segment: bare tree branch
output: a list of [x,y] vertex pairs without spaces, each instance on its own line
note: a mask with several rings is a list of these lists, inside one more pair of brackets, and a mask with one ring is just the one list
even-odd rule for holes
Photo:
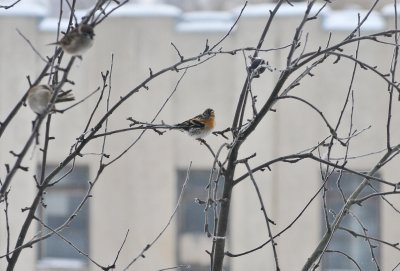
[[6,10],[11,8],[15,6],[15,5],[21,1],[22,0],[16,0],[15,2],[9,5],[0,5],[0,8],[6,9]]

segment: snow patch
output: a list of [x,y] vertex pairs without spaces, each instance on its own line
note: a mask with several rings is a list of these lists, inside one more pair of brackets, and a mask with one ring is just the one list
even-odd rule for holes
[[[176,17],[181,15],[182,11],[178,8],[171,5],[164,4],[142,3],[138,3],[136,4],[127,4],[119,8],[112,13],[111,16],[128,17],[128,16],[135,17]],[[107,8],[107,11],[110,10],[116,6],[114,3]]]
[[[276,4],[255,4],[253,5],[248,5],[244,10],[242,14],[243,17],[268,17],[271,11],[275,8]],[[293,6],[286,4],[282,4],[279,9],[276,15],[277,16],[287,17],[292,16],[303,16],[307,8],[307,2],[301,3],[293,3]],[[313,5],[310,15],[312,15],[318,12],[323,6],[320,2]],[[240,6],[232,10],[236,18],[240,13],[243,7],[244,6]],[[330,12],[330,8],[327,6],[322,9],[320,14],[324,14]]]
[[[389,4],[385,5],[382,9],[382,14],[385,16],[395,16],[395,9],[393,4]],[[397,13],[400,14],[400,7],[397,7]]]
[[[39,31],[48,32],[53,32],[57,31],[58,27],[58,18],[53,18],[49,17],[42,20],[39,25]],[[69,20],[65,19],[62,19],[60,22],[60,31],[66,31],[67,29]]]
[[210,32],[214,33],[221,32],[228,32],[230,28],[231,28],[233,23],[219,22],[209,21],[205,21],[207,22],[192,22],[178,23],[175,29],[179,32],[205,32],[209,33]]
[[233,16],[231,12],[210,11],[202,11],[200,12],[189,12],[183,13],[181,17],[179,18],[183,21],[198,20],[214,20],[225,21],[232,20]]
[[[58,26],[59,18],[55,17],[47,17],[42,20],[39,25],[39,31],[48,32],[55,32],[58,30]],[[62,18],[60,22],[60,31],[64,31],[64,32],[68,29],[69,18]],[[79,23],[80,19],[86,15],[88,11],[84,10],[77,10],[75,13]]]
[[[112,13],[109,17],[177,17],[182,14],[182,11],[174,6],[161,4],[149,4],[145,3],[143,4],[127,4],[119,8]],[[39,25],[39,30],[47,32],[53,32],[57,31],[58,27],[58,18],[48,17],[43,20]],[[66,31],[68,26],[69,18],[63,18],[60,23],[60,31]],[[81,18],[88,14],[89,9],[85,10],[77,10],[76,13],[79,22]],[[106,10],[107,13],[117,6],[114,4],[109,5]]]
[[[337,11],[333,11],[326,15],[323,20],[322,26],[324,30],[331,31],[350,31],[355,29],[358,24],[358,15],[359,13],[361,22],[368,12],[365,10],[359,10],[349,9],[347,10]],[[382,16],[382,15],[377,12],[373,11],[369,16],[367,20],[362,24],[361,30],[368,31],[379,31],[385,29],[385,21]]]
[[180,20],[177,24],[176,29],[178,32],[227,32],[232,26],[234,22],[233,18],[232,13],[228,12],[202,11],[200,12],[190,12],[183,14],[180,18]]

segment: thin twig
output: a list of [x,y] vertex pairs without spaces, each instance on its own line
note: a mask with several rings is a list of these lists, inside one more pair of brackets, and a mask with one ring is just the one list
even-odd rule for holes
[[[186,74],[187,70],[184,71],[184,72],[178,80],[173,90],[164,102],[158,111],[153,118],[150,123],[153,123],[157,118],[164,108],[171,98],[175,93],[178,89],[178,87]],[[147,130],[143,130],[139,136],[135,139],[131,145],[130,145],[123,151],[112,160],[105,165],[107,166],[113,163],[119,159],[129,151],[141,138],[146,131]],[[110,110],[115,110],[116,106],[115,104],[115,106]],[[153,74],[153,78],[157,75]],[[130,94],[127,95],[126,98],[130,96]],[[123,102],[123,99],[119,100]],[[94,134],[96,133],[92,133],[92,137]],[[130,93],[133,94],[133,92]],[[120,102],[116,103],[119,104],[119,103]]]
[[359,265],[355,260],[355,259],[350,256],[344,252],[343,251],[335,250],[326,250],[327,253],[336,253],[340,254],[344,256],[348,259],[353,263],[354,263],[359,271],[362,271],[361,267]]
[[211,51],[215,49],[217,47],[230,35],[234,28],[237,24],[242,15],[242,14],[246,7],[248,2],[246,0],[245,2],[235,21],[232,25],[228,32],[213,46],[209,49],[211,50],[204,50],[207,51]]
[[182,269],[189,269],[192,267],[189,265],[181,265],[173,267],[172,267],[160,269],[156,271],[164,271],[169,270],[180,269],[184,268]]
[[39,57],[43,62],[47,64],[48,62],[49,61],[45,59],[33,45],[29,39],[22,34],[18,28],[16,28],[17,33],[28,43],[31,48]]
[[276,268],[277,271],[279,271],[280,270],[278,261],[278,257],[276,249],[277,244],[274,239],[273,236],[270,224],[271,222],[266,212],[261,193],[260,192],[257,184],[251,171],[250,165],[246,159],[244,163],[249,173],[250,178],[256,191],[259,200],[261,205],[261,209],[264,215],[265,221],[267,226],[269,238],[270,238],[273,251]]
[[[309,207],[312,203],[317,197],[323,189],[325,187],[326,181],[326,179],[324,182],[317,190],[311,198],[306,204],[295,218],[282,230],[274,236],[272,237],[275,239],[282,235],[284,233],[292,227],[303,215],[308,209]],[[249,254],[258,250],[259,250],[272,241],[269,239],[257,247],[256,247],[247,251],[239,253],[232,253],[228,251],[225,254],[230,257],[238,257]]]
[[82,255],[86,258],[91,262],[103,270],[105,270],[104,267],[91,258],[88,253],[84,252],[75,245],[70,241],[67,239],[57,231],[53,229],[44,223],[42,220],[35,216],[34,218],[40,225],[44,227],[48,230],[54,234],[66,243],[77,252]]
[[183,195],[185,191],[186,185],[187,185],[190,178],[190,173],[192,162],[190,162],[189,166],[186,173],[186,177],[181,189],[181,191],[179,195],[177,203],[168,221],[161,231],[160,232],[151,243],[147,244],[145,248],[141,251],[139,255],[132,260],[123,270],[125,271],[129,269],[139,258],[143,257],[145,252],[148,250],[157,242],[167,229],[171,223],[181,203]]
[[9,5],[0,5],[0,8],[6,9],[6,10],[11,8],[15,6],[15,5],[21,1],[22,0],[16,0],[15,2]]
[[345,231],[351,234],[352,236],[357,237],[361,237],[366,239],[370,239],[375,241],[389,246],[399,251],[400,251],[399,244],[400,243],[390,243],[386,241],[380,239],[365,235],[366,234],[361,234],[347,228],[342,227],[338,227],[338,231],[339,230]]
[[100,90],[99,86],[98,88],[89,94],[79,101],[66,108],[62,109],[57,109],[57,112],[63,113],[80,104],[84,102],[90,98],[92,96],[99,91],[100,91]]

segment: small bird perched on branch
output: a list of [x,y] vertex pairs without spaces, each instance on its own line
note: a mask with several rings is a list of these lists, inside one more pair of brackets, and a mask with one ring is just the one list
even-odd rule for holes
[[[37,85],[30,88],[28,94],[27,100],[30,107],[34,112],[40,115],[45,112],[51,100],[54,90],[48,85]],[[65,102],[72,101],[75,99],[70,90],[68,91],[59,91],[58,95],[55,101],[55,103]],[[55,110],[55,108],[52,109]]]
[[53,43],[47,45],[57,45],[61,47],[65,52],[73,56],[80,56],[84,53],[90,48],[92,47],[93,43],[93,39],[95,35],[94,30],[92,26],[87,24],[81,24],[64,35],[64,36],[60,41]]
[[179,128],[181,130],[186,132],[191,136],[197,139],[201,139],[208,135],[213,129],[215,125],[215,114],[213,109],[206,109],[203,113],[183,122],[175,125],[175,127]]
[[264,59],[262,59],[259,57],[248,56],[251,60],[251,63],[247,70],[250,72],[252,72],[253,78],[259,78],[260,76],[267,68],[270,69],[270,68]]

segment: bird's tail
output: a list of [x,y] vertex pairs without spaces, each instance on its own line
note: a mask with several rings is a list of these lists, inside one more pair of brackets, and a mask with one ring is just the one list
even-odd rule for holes
[[186,131],[190,129],[191,126],[190,125],[189,121],[184,121],[186,122],[179,123],[174,125],[174,127],[178,128],[178,129]]
[[53,43],[49,43],[45,45],[49,46],[52,45],[56,45],[56,46],[60,45],[60,42],[55,42]]
[[60,92],[57,97],[56,102],[57,103],[63,102],[74,101],[75,99],[75,98],[71,92],[73,90],[70,90],[66,91],[60,91]]

